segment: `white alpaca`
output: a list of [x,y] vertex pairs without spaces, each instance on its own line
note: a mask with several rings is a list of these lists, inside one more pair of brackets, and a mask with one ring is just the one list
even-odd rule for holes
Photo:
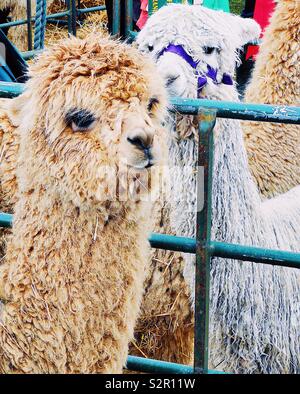
[[[300,373],[300,358],[299,354],[300,340],[299,324],[300,314],[300,277],[297,270],[218,258],[213,258],[211,269],[210,367],[229,371],[249,373]],[[141,50],[151,53],[156,60],[161,73],[165,78],[170,94],[191,97],[200,97],[221,100],[238,101],[237,91],[230,79],[234,73],[237,48],[259,35],[259,27],[254,21],[196,6],[173,5],[163,8],[150,18],[138,37],[138,44]],[[300,187],[296,187],[289,192],[272,200],[262,201],[249,170],[240,122],[232,120],[218,120],[214,132],[215,139],[212,202],[213,213],[212,240],[286,250],[300,251],[300,238],[298,232],[300,224]],[[169,144],[171,165],[176,166],[176,175],[171,176],[171,187],[176,200],[171,203],[170,219],[172,228],[177,235],[195,237],[196,207],[196,179],[195,172],[197,153],[197,128],[192,117],[177,117],[177,130],[175,135],[175,123],[170,122],[170,139]],[[184,274],[194,295],[194,256],[186,255]],[[218,73],[212,75],[211,69]]]

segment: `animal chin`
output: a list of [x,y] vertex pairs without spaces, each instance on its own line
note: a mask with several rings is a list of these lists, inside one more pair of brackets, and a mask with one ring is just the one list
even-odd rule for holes
[[152,160],[146,159],[141,162],[130,165],[130,167],[134,168],[135,169],[141,170],[150,168],[153,164],[154,164]]

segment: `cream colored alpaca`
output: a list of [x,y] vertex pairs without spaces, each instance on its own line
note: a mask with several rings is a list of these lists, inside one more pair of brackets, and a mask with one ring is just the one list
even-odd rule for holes
[[147,271],[149,246],[148,237],[151,226],[151,203],[149,198],[152,182],[144,183],[150,173],[149,164],[158,163],[164,144],[164,133],[160,125],[163,114],[161,110],[165,97],[159,77],[154,81],[152,77],[156,72],[153,63],[143,58],[135,49],[100,36],[90,36],[85,40],[69,39],[44,52],[30,69],[30,78],[24,94],[8,103],[10,115],[16,124],[22,120],[18,129],[20,144],[16,167],[19,189],[15,211],[12,237],[9,241],[4,264],[0,266],[0,293],[4,303],[1,307],[0,346],[0,371],[7,373],[120,373],[124,364],[143,292],[143,281]]
[[[255,65],[252,79],[246,91],[245,102],[299,106],[300,102],[300,5],[299,0],[280,0],[277,5],[264,36]],[[295,125],[255,122],[247,122],[243,127],[250,167],[261,192],[266,196],[271,196],[285,192],[300,183],[300,125]]]

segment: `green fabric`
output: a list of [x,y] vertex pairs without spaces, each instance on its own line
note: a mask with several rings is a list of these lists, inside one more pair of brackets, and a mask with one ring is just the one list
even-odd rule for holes
[[205,6],[205,7],[217,10],[222,10],[226,12],[230,12],[229,3],[229,1],[227,0],[204,0],[203,2],[203,6]]

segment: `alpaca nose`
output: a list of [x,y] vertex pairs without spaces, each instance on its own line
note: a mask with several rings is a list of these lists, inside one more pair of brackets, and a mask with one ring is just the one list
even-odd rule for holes
[[151,149],[153,142],[153,134],[142,132],[132,135],[127,137],[127,141],[131,144],[135,146],[137,148],[144,151],[148,151]]

